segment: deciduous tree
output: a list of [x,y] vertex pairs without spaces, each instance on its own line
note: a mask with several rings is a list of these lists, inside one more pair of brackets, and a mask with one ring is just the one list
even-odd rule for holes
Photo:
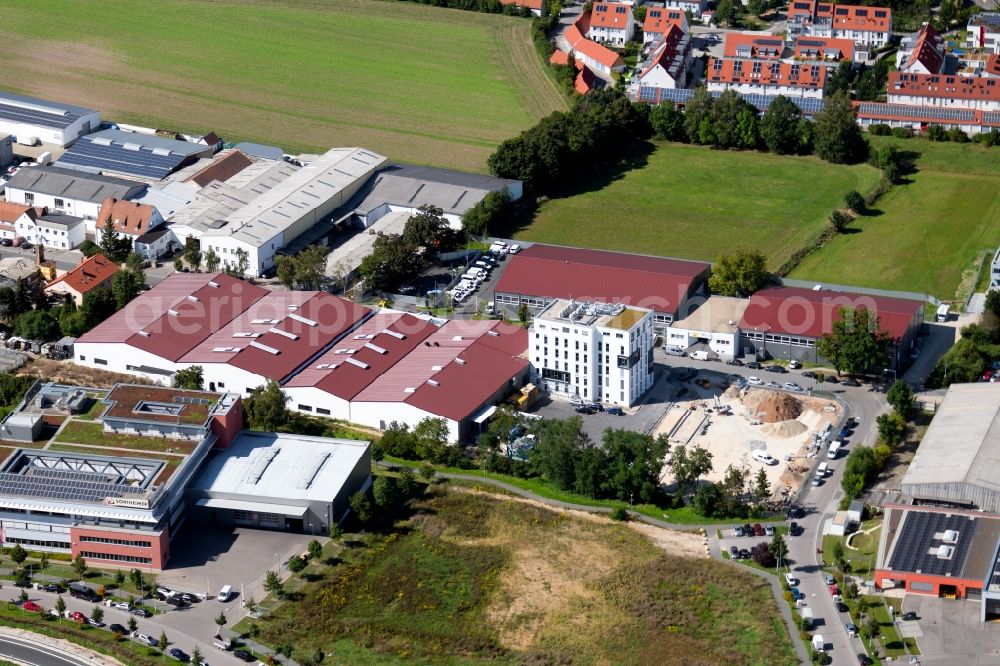
[[759,290],[766,285],[770,278],[766,265],[766,258],[759,250],[742,248],[729,253],[725,253],[719,256],[709,281],[709,288],[715,293],[727,296],[747,297]]
[[828,162],[837,163],[854,163],[864,160],[867,150],[867,145],[857,124],[855,111],[847,95],[843,93],[837,93],[824,99],[824,108],[814,116],[814,144],[817,155]]
[[175,388],[190,390],[204,390],[203,368],[200,364],[179,370],[173,374],[173,382]]
[[769,151],[778,154],[795,154],[801,151],[801,145],[798,124],[802,117],[801,111],[797,105],[785,96],[779,95],[772,101],[760,120],[760,135]]
[[817,352],[833,364],[839,373],[843,370],[852,375],[865,373],[873,368],[881,369],[886,361],[889,342],[889,334],[881,328],[878,317],[863,307],[852,310],[841,307],[838,320],[833,323],[832,333],[824,334],[817,342]]
[[265,386],[254,388],[244,401],[244,407],[249,423],[252,428],[268,432],[273,432],[286,424],[290,417],[287,407],[288,397],[281,389],[275,381],[269,380]]
[[673,476],[679,497],[689,492],[700,477],[712,470],[712,453],[703,447],[695,446],[689,448],[683,444],[672,448],[667,464]]
[[897,379],[890,387],[886,395],[886,399],[898,414],[904,417],[910,412],[913,406],[914,398],[914,394],[910,385],[901,379]]

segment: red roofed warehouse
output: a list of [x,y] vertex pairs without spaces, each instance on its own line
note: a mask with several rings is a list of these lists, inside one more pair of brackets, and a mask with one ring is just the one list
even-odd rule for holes
[[92,290],[102,288],[110,288],[114,275],[118,272],[119,268],[116,264],[102,254],[98,253],[84,261],[76,267],[48,284],[44,290],[50,294],[67,294],[72,297],[77,306],[82,305],[84,295]]
[[775,287],[762,290],[752,295],[739,325],[743,352],[765,358],[795,359],[813,363],[824,362],[816,350],[816,339],[833,331],[833,324],[841,319],[841,310],[866,309],[878,318],[880,328],[888,333],[892,341],[893,369],[900,368],[908,358],[923,323],[924,302],[919,300],[895,298],[858,293],[788,287]]
[[653,324],[656,329],[664,329],[686,309],[690,298],[703,290],[710,268],[709,263],[603,251],[535,244],[522,250],[511,258],[496,287],[494,298],[497,305],[506,305],[516,309],[522,302],[537,312],[550,301],[558,299],[595,301],[605,303],[620,303],[653,310]]

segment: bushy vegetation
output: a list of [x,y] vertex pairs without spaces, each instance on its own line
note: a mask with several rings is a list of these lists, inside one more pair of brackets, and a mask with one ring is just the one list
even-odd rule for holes
[[978,381],[985,371],[991,368],[993,361],[1000,360],[1000,292],[994,290],[987,292],[985,309],[980,323],[969,324],[961,329],[961,337],[939,360],[925,382],[928,388],[946,387],[952,383],[964,383]]
[[23,398],[25,394],[37,378],[29,376],[14,375],[7,373],[0,373],[0,418],[6,417]]
[[845,308],[840,308],[840,318],[832,324],[832,332],[824,334],[816,343],[817,352],[831,363],[838,372],[845,371],[853,376],[872,372],[881,372],[885,365],[886,354],[890,340],[888,332],[882,329],[880,321],[876,314],[862,307],[852,310]]
[[[718,658],[737,663],[793,664],[794,654],[766,582],[713,561],[666,555],[626,524],[572,518],[540,506],[434,485],[407,503],[376,516],[363,536],[346,535],[300,572],[307,585],[292,579],[283,590],[290,603],[281,603],[259,624],[261,641],[272,645],[289,644],[298,663],[308,663],[317,650],[351,663],[397,662],[436,663],[618,663],[671,665],[684,663],[685,655],[696,654],[713,662]],[[538,561],[545,571],[541,579],[524,573]],[[586,612],[580,612],[580,598],[586,598]],[[627,627],[610,633],[608,626]]]
[[406,221],[402,234],[379,234],[373,244],[372,251],[364,257],[357,271],[363,279],[367,289],[389,292],[396,290],[406,281],[416,276],[427,263],[433,262],[439,252],[451,251],[458,246],[461,234],[451,228],[441,209],[430,205],[423,205]]

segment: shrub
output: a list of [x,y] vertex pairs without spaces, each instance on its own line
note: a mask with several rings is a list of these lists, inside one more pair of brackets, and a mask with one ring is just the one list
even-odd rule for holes
[[855,190],[852,190],[845,195],[845,203],[847,207],[856,213],[862,213],[865,208],[865,199],[860,193]]
[[970,140],[967,134],[959,128],[953,128],[948,131],[948,140],[957,143],[968,143]]
[[891,135],[893,130],[889,125],[885,124],[873,124],[868,127],[869,134],[877,136],[886,136]]
[[947,132],[941,125],[933,124],[928,127],[926,132],[926,136],[929,140],[942,142],[950,140]]
[[846,214],[839,210],[834,210],[829,219],[832,229],[839,233],[844,231],[850,220]]
[[627,510],[623,507],[618,507],[612,512],[611,516],[613,520],[619,521],[626,522],[630,520],[630,516]]
[[910,127],[896,127],[892,129],[892,136],[896,138],[906,139],[913,138],[915,134],[913,129]]

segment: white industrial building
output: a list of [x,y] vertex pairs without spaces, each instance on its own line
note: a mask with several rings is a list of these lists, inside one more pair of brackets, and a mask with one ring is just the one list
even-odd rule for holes
[[188,503],[194,510],[193,517],[208,523],[285,530],[310,534],[327,535],[330,527],[342,521],[349,509],[349,498],[356,492],[366,490],[371,482],[370,442],[284,434],[243,431],[226,449],[214,451],[187,490]]
[[581,302],[560,299],[552,302],[536,315],[529,333],[529,356],[532,368],[532,382],[552,394],[624,406],[632,406],[653,384],[653,323],[652,310],[597,302]]
[[75,248],[85,240],[86,236],[85,232],[86,228],[85,221],[81,218],[62,214],[54,213],[36,216],[22,215],[16,223],[16,234],[36,245],[66,250]]
[[45,208],[50,212],[75,216],[88,221],[88,227],[92,230],[105,198],[132,199],[139,197],[147,189],[144,184],[133,181],[52,166],[34,166],[19,169],[6,185],[6,199],[10,202]]
[[307,164],[270,189],[256,197],[201,233],[201,244],[203,252],[212,247],[225,263],[235,263],[238,249],[245,253],[248,261],[247,275],[257,277],[273,269],[277,252],[347,202],[375,172],[387,162],[387,158],[361,148],[340,148],[331,150]]
[[686,316],[671,323],[667,330],[665,344],[685,349],[700,344],[707,346],[710,351],[725,359],[731,359],[740,354],[739,341],[740,337],[739,324],[750,301],[746,299],[712,295]]
[[17,142],[27,145],[35,145],[38,141],[64,148],[72,144],[80,137],[97,129],[101,123],[99,111],[0,91],[0,133],[5,133],[15,136]]

